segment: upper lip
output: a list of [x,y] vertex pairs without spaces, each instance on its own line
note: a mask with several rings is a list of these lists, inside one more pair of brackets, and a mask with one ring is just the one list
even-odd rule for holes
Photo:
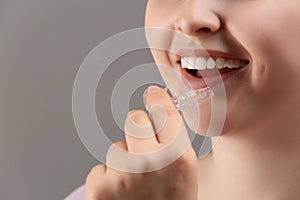
[[177,63],[178,62],[180,62],[182,57],[219,57],[231,59],[237,59],[249,62],[249,60],[242,56],[236,55],[229,53],[224,52],[216,50],[206,49],[180,49],[176,54]]

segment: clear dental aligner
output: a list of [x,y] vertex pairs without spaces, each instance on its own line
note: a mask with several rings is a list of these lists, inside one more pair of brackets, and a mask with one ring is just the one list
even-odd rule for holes
[[[203,88],[196,90],[192,90],[184,93],[178,96],[172,96],[171,99],[177,109],[177,110],[182,111],[187,108],[191,108],[192,107],[198,105],[214,96],[214,92],[213,91],[210,87],[205,87],[207,88]],[[143,100],[145,107],[151,117],[151,113],[149,109],[148,105],[146,101],[145,93],[144,92],[143,99]],[[169,88],[165,88],[166,92],[168,89]]]
[[180,111],[184,110],[184,109],[192,107],[198,105],[203,102],[211,98],[214,94],[213,90],[209,87],[205,88],[189,91],[180,95],[176,97],[176,96],[171,97],[171,99],[173,102],[176,108]]

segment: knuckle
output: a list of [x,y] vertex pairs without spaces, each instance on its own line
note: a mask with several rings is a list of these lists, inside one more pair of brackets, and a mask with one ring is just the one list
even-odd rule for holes
[[100,164],[95,166],[90,170],[90,171],[87,176],[86,178],[86,182],[89,182],[95,179],[95,178],[103,176],[106,169],[106,166],[102,164]]
[[103,173],[106,167],[105,165],[100,164],[93,167],[88,174],[85,181],[85,199],[90,200],[94,200],[107,199],[108,192],[107,188],[107,184],[104,178]]
[[125,141],[119,141],[114,143],[109,147],[108,152],[108,154],[113,152],[117,149],[119,149],[126,150],[127,146],[127,145]]
[[127,190],[129,187],[128,182],[124,177],[120,176],[116,181],[116,187],[122,190]]
[[158,159],[152,156],[152,153],[148,153],[143,155],[143,158],[139,164],[140,170],[140,171],[142,174],[145,173],[152,172],[150,173],[154,174],[153,172],[157,171],[155,170],[161,167],[158,166],[161,166],[161,159],[158,158]]
[[127,145],[125,141],[120,141],[113,143],[113,145],[123,150],[126,150],[126,147]]
[[176,163],[179,169],[185,170],[186,169],[191,167],[195,165],[194,158],[193,160],[190,156],[184,155],[182,156],[178,159]]
[[[117,159],[119,155],[120,157],[120,152],[124,151],[127,152],[128,150],[127,143],[124,141],[119,141],[114,143],[108,148],[106,156],[106,164],[108,167],[109,169],[111,166],[115,166],[116,162],[116,157]],[[117,163],[119,163],[118,161]]]
[[88,185],[86,186],[91,185],[93,184],[93,177],[94,175],[90,173],[89,173],[86,178],[85,181],[85,185]]
[[143,171],[147,171],[152,168],[155,163],[156,162],[152,160],[154,159],[151,159],[149,155],[147,154],[143,160],[142,164],[141,165],[141,169],[142,167]]
[[105,170],[106,166],[102,164],[99,164],[93,167],[92,168],[90,171],[91,172],[100,171]]

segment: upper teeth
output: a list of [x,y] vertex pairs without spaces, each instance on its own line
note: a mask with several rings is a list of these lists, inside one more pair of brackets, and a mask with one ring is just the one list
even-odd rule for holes
[[210,57],[182,57],[181,60],[181,66],[182,68],[193,69],[201,70],[218,68],[219,69],[226,68],[224,67],[231,68],[238,68],[246,65],[247,63],[247,61],[240,60],[236,59],[227,59],[219,57],[215,59],[214,59]]

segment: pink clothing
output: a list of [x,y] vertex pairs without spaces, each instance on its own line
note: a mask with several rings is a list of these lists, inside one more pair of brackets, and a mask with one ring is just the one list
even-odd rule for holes
[[85,198],[85,188],[83,184],[82,186],[81,186],[75,190],[64,199],[65,200],[84,200]]

